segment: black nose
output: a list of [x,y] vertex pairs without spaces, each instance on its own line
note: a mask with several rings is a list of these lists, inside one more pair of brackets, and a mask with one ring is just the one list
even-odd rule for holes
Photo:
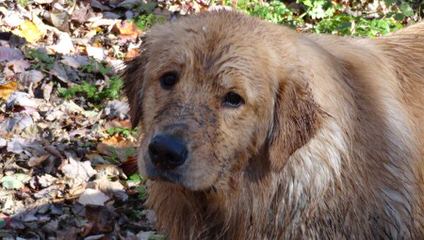
[[165,170],[168,169],[173,169],[183,164],[187,157],[187,149],[184,143],[179,139],[165,134],[161,134],[155,136],[151,141],[148,147],[150,157],[153,164],[157,167]]

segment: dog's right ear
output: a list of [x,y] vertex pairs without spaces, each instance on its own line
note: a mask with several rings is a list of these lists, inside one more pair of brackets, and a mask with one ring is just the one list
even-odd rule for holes
[[298,83],[294,81],[287,82],[283,81],[280,85],[276,97],[276,101],[275,105],[273,126],[269,135],[270,139],[269,152],[270,161],[272,169],[279,171],[284,165],[289,157],[298,149],[307,143],[315,134],[320,124],[323,113],[313,99],[312,95],[306,83]]
[[141,119],[143,114],[142,103],[142,99],[144,84],[144,77],[145,67],[147,60],[146,54],[142,53],[141,55],[126,63],[126,67],[123,74],[124,86],[124,91],[128,99],[130,109],[129,113],[131,120],[132,127],[136,127],[139,123]]

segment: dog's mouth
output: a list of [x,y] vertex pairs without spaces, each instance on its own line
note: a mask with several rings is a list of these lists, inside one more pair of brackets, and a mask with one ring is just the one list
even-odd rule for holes
[[140,172],[143,172],[146,177],[152,180],[157,181],[163,181],[177,184],[181,184],[182,175],[175,169],[169,169],[163,170],[165,169],[158,168],[147,158],[145,158],[145,161],[143,161],[144,168],[142,167],[143,170]]
[[161,181],[182,185],[181,179],[182,179],[181,175],[177,173],[171,172],[165,171],[167,172],[160,172],[159,174],[155,175],[148,175],[148,178],[154,181]]

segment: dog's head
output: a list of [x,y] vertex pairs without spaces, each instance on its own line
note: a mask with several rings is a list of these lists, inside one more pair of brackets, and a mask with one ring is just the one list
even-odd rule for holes
[[[277,45],[266,40],[281,38],[281,33],[273,35],[273,31],[283,31],[281,28],[241,14],[228,12],[216,12],[188,18],[175,22],[157,26],[144,36],[141,56],[130,62],[125,74],[125,90],[129,100],[133,125],[142,125],[144,135],[138,153],[140,172],[153,179],[171,181],[192,190],[201,190],[224,183],[235,174],[245,171],[251,159],[259,154],[267,156],[262,158],[271,169],[280,170],[287,158],[310,139],[316,129],[318,112],[307,86],[307,82],[300,79],[291,79],[294,74],[283,65],[290,65],[290,50],[284,51],[284,45]],[[294,32],[287,30],[287,47],[299,36]]]

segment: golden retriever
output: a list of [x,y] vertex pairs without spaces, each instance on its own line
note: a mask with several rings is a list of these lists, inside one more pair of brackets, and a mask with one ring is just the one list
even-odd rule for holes
[[293,30],[235,12],[217,11],[189,17],[153,27],[145,36],[142,46],[142,54],[128,65],[125,74],[125,90],[129,100],[132,124],[142,126],[143,135],[138,153],[139,172],[151,179],[149,197],[147,203],[157,213],[157,227],[173,239],[424,239],[423,187],[424,125],[424,23],[418,24],[385,37],[368,39],[297,33]]

